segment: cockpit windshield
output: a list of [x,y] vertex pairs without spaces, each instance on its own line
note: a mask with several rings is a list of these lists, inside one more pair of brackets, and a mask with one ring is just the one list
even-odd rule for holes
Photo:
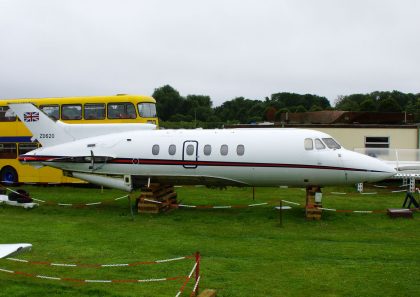
[[322,138],[323,142],[327,145],[328,148],[333,149],[340,149],[341,147],[341,145],[336,142],[333,138]]

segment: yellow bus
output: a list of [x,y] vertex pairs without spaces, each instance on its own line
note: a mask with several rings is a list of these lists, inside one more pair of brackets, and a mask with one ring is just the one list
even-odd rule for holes
[[120,94],[122,95],[108,96],[70,97],[54,98],[0,99],[0,181],[6,184],[29,183],[82,183],[80,180],[64,176],[62,171],[47,167],[37,169],[27,165],[21,165],[17,159],[18,156],[36,148],[39,146],[39,142],[31,142],[32,135],[8,107],[7,102],[31,102],[37,106],[52,118],[71,124],[81,124],[134,123],[149,123],[158,125],[158,120],[155,106],[156,102],[154,98],[148,96],[130,95]]

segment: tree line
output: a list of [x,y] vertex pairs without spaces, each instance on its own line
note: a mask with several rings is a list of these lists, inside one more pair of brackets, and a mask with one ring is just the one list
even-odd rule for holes
[[360,111],[389,112],[404,112],[413,113],[417,121],[420,121],[420,94],[403,93],[398,91],[386,92],[375,91],[369,94],[354,94],[338,97],[333,108],[326,97],[310,94],[299,94],[284,92],[273,94],[263,100],[250,99],[239,97],[226,101],[220,106],[214,108],[210,97],[206,95],[193,95],[181,96],[179,92],[168,84],[156,89],[152,95],[157,100],[157,111],[162,126],[168,128],[185,127],[190,128],[195,127],[212,128],[220,126],[226,123],[241,123],[246,124],[264,121],[275,121],[279,119],[281,114],[287,112],[299,112],[329,110]]

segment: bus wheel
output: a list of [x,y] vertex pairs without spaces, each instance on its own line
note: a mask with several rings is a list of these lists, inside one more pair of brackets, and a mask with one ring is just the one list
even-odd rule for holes
[[1,182],[2,184],[15,185],[18,183],[18,175],[16,171],[13,167],[7,166],[3,168],[0,173]]

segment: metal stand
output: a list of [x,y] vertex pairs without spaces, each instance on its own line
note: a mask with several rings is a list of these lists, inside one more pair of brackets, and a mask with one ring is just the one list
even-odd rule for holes
[[283,217],[282,212],[283,207],[282,204],[282,200],[280,200],[280,207],[279,211],[280,211],[279,215],[279,219],[280,227],[283,227],[283,219],[282,215]]
[[357,186],[357,191],[360,193],[364,192],[363,191],[363,183],[358,183]]
[[127,194],[128,201],[128,205],[130,210],[131,216],[131,220],[134,221],[134,215],[132,206],[131,201],[131,194],[129,194],[128,196]]
[[414,177],[410,177],[409,180],[408,187],[409,185],[409,192],[414,193],[415,191],[415,179]]
[[414,197],[413,193],[408,191],[407,191],[405,199],[402,207],[410,209],[412,204],[415,208],[419,208],[420,206],[419,204]]

